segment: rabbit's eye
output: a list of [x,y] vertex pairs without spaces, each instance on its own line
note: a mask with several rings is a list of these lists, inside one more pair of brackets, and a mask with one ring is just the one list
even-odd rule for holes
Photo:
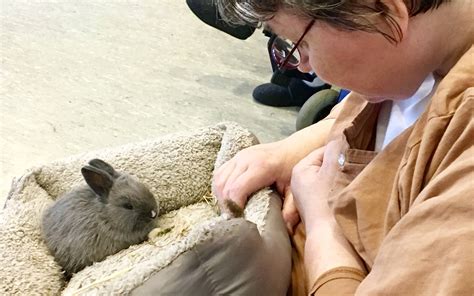
[[132,210],[133,208],[132,204],[130,203],[127,203],[123,204],[123,206],[125,209]]

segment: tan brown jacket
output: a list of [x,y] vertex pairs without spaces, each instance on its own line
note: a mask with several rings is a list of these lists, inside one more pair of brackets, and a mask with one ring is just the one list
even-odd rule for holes
[[414,125],[406,130],[378,154],[373,149],[379,105],[367,103],[362,96],[352,94],[347,100],[334,126],[328,143],[338,155],[334,164],[339,168],[329,203],[344,233],[366,265],[366,271],[358,272],[344,267],[330,271],[318,279],[309,279],[310,293],[316,295],[474,295],[474,134],[473,119],[474,83],[474,47],[472,47],[440,83],[428,107]]

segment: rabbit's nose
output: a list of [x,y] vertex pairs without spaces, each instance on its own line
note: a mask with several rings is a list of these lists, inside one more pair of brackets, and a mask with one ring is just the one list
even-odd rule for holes
[[156,211],[152,210],[151,213],[151,218],[154,219],[155,218],[157,214]]

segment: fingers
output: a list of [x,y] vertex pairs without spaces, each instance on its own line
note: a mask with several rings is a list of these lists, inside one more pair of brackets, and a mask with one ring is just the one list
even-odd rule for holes
[[328,185],[331,179],[325,174],[320,174],[320,170],[323,165],[323,159],[325,150],[325,146],[310,153],[293,168],[291,180],[291,187],[294,198],[293,204],[298,210],[300,219],[303,223],[307,222],[308,217],[310,218],[314,217],[314,213],[325,206],[327,207],[327,202],[326,198],[328,193]]
[[291,182],[290,183],[293,189],[293,193],[297,195],[300,190],[300,187],[304,185],[304,183],[316,181],[314,179],[315,175],[319,170],[322,164],[323,160],[324,153],[324,149],[319,148],[315,150],[309,154],[294,166],[292,170]]
[[283,196],[285,196],[287,188],[289,188],[289,182],[282,182],[277,181],[275,184],[278,192],[279,193]]
[[223,189],[223,193],[224,197],[231,197],[231,196],[235,195],[235,184],[238,178],[246,173],[248,168],[246,165],[236,165],[233,169],[231,173],[229,175],[226,181]]
[[225,210],[226,203],[223,201],[230,199],[239,207],[244,208],[248,198],[251,194],[262,188],[270,185],[273,183],[272,178],[254,168],[250,168],[245,165],[241,165],[237,164],[231,160],[223,169],[216,171],[213,182],[213,192],[217,197],[221,207],[221,210]]
[[229,177],[232,173],[233,172],[236,165],[236,163],[234,160],[230,160],[225,163],[219,168],[214,172],[213,180],[212,185],[212,190],[215,195],[219,198],[223,198],[223,191]]
[[[278,145],[257,145],[245,149],[236,154],[232,159],[224,164],[214,172],[212,185],[212,189],[218,200],[221,210],[225,210],[230,200],[234,203],[233,205],[244,208],[248,198],[251,194],[262,188],[271,185],[276,182],[278,187],[280,187],[277,181],[283,170],[281,168],[281,158],[278,152],[280,148]],[[288,177],[287,184],[290,181]]]
[[236,166],[232,172],[227,179],[222,189],[222,198],[231,200],[235,202],[239,207],[244,208],[245,204],[246,204],[247,198],[252,192],[248,192],[253,188],[247,188],[250,186],[245,182],[241,180],[243,175],[246,180],[245,175],[248,175],[247,167],[242,167]]
[[246,203],[249,196],[258,190],[266,186],[271,185],[271,181],[265,180],[264,176],[256,174],[254,170],[246,170],[240,174],[234,179],[229,179],[223,191],[224,196],[234,201],[238,206],[244,207]]
[[282,215],[286,225],[288,233],[293,236],[295,226],[297,225],[300,220],[300,217],[294,201],[294,199],[290,189],[289,190],[289,186],[283,202]]
[[254,182],[252,182],[252,172],[249,172],[247,165],[240,165],[234,160],[230,160],[219,169],[215,173],[213,181],[213,192],[217,197],[222,210],[228,210],[226,206],[230,204],[225,200],[230,200],[237,206],[244,209],[248,196],[256,190]]
[[310,153],[297,164],[297,166],[321,166],[323,161],[325,146],[324,146],[315,150]]

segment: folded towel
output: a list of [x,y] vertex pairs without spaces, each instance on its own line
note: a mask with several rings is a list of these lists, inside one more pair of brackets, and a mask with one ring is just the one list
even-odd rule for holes
[[[243,148],[256,144],[257,140],[250,132],[233,123],[222,123],[217,125],[190,132],[174,134],[153,140],[86,153],[32,169],[14,181],[4,209],[0,214],[0,263],[2,267],[0,271],[0,294],[49,295],[62,293],[66,295],[129,294],[143,286],[156,288],[153,283],[160,282],[166,273],[159,273],[170,267],[178,277],[184,271],[175,269],[172,263],[185,257],[205,245],[209,248],[216,246],[214,252],[224,252],[226,248],[209,242],[219,236],[221,242],[237,233],[236,229],[255,227],[255,231],[265,244],[261,244],[260,250],[248,250],[264,258],[266,253],[269,260],[251,260],[264,268],[269,263],[276,274],[271,276],[281,283],[272,286],[283,292],[288,287],[290,268],[290,246],[281,217],[273,218],[271,227],[266,225],[271,208],[278,212],[281,205],[269,189],[260,190],[250,200],[244,212],[244,219],[226,219],[218,214],[214,197],[210,193],[210,189],[213,171]],[[118,169],[134,175],[149,188],[160,203],[160,215],[157,228],[150,233],[148,240],[141,244],[132,246],[88,267],[74,275],[69,282],[64,281],[60,267],[49,253],[41,236],[41,219],[43,212],[57,197],[83,182],[80,168],[92,158],[101,158]],[[268,248],[274,244],[279,245],[274,249],[281,254],[281,263],[274,266],[273,251]],[[212,257],[213,268],[218,271],[226,262],[218,262],[214,253]],[[252,276],[251,272],[262,272],[256,268],[247,275]],[[232,270],[234,274],[240,270]],[[202,283],[196,282],[196,287]]]

